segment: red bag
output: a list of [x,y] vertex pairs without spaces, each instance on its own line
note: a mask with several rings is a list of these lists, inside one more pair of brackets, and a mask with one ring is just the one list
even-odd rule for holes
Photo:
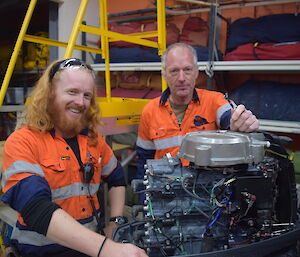
[[159,91],[161,91],[161,73],[159,72],[151,72],[129,71],[123,71],[121,72],[115,72],[113,76],[111,76],[111,84],[112,82],[111,88],[118,87],[116,88],[137,89],[151,89]]
[[[127,34],[138,33],[148,31],[157,31],[157,24],[155,23],[151,23],[145,24],[137,22],[128,22],[120,24],[116,23],[109,23],[108,29],[113,32],[117,32],[123,34]],[[167,44],[171,44],[177,42],[179,38],[180,32],[178,28],[175,24],[169,22],[166,26],[166,37]],[[128,42],[122,41],[112,41],[114,42],[110,42],[110,46],[113,47],[141,47],[140,45]],[[157,42],[157,37],[154,37],[150,38],[144,38],[150,40]],[[100,44],[100,39],[99,41],[99,46]]]
[[166,30],[166,42],[168,45],[171,44],[178,42],[180,37],[180,31],[178,27],[177,28],[176,24],[172,23],[167,23]]
[[[141,24],[137,22],[127,22],[129,23],[124,23],[120,24],[116,23],[109,23],[108,26],[109,31],[116,32],[123,34],[126,34],[137,33],[141,32]],[[139,45],[128,42],[122,41],[113,41],[115,42],[110,42],[110,46],[113,47],[139,47]]]
[[208,38],[209,30],[207,22],[202,19],[199,17],[188,17],[185,21],[183,26],[182,31],[180,38],[180,42],[188,44],[194,46],[202,46],[206,47],[208,44]]
[[271,43],[255,44],[251,43],[238,46],[236,49],[226,54],[223,61],[228,61],[251,60],[300,60],[300,42],[288,42],[286,43]]
[[[167,45],[172,44],[178,42],[178,41],[180,34],[179,28],[173,23],[167,23],[166,26],[166,41]],[[156,31],[157,29],[157,24],[155,23],[151,23],[153,24],[146,24],[144,28],[144,31]],[[148,38],[146,39],[151,40],[157,42],[157,37],[152,37],[154,38]]]

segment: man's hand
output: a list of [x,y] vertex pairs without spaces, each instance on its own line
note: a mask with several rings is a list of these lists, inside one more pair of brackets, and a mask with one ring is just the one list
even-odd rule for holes
[[144,250],[132,244],[126,243],[117,243],[110,240],[107,241],[108,245],[104,245],[102,252],[101,251],[100,257],[148,257]]
[[257,130],[259,126],[259,122],[255,115],[253,115],[251,111],[247,110],[244,105],[239,105],[233,110],[232,115],[230,122],[230,130],[234,131],[245,132],[252,132]]

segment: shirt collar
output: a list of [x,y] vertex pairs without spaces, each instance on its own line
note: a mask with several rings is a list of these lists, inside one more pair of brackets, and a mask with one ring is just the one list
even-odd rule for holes
[[[169,86],[162,94],[162,95],[160,99],[160,103],[161,105],[165,105],[169,97],[171,92],[170,91]],[[194,88],[193,92],[192,101],[195,102],[199,102],[199,97],[197,92],[195,88]]]
[[[79,134],[86,136],[88,136],[88,132],[89,132],[88,128],[86,128],[82,130]],[[55,136],[55,130],[53,127],[49,132],[52,137],[54,138]]]

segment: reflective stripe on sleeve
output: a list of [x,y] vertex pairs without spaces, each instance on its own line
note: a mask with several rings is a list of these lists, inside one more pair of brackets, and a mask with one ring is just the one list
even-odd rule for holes
[[115,156],[113,154],[108,164],[104,166],[103,167],[102,172],[102,176],[106,176],[108,175],[116,168],[117,164],[117,160]]
[[[229,103],[227,103],[218,108],[217,112],[216,123],[217,121],[217,125],[220,129],[220,122],[221,118],[224,113],[232,108]],[[234,106],[236,106],[235,102],[234,104],[233,102]]]
[[4,171],[1,181],[1,184],[2,188],[6,185],[6,181],[12,176],[19,173],[30,173],[39,175],[44,177],[45,176],[44,172],[39,164],[33,164],[26,162],[22,160],[19,160],[15,162]]
[[136,142],[137,146],[138,146],[146,150],[156,150],[155,146],[153,141],[144,140],[139,137],[137,139],[137,144]]

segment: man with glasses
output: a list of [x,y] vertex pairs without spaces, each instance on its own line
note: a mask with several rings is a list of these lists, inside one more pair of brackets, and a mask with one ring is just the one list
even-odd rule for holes
[[[2,201],[9,205],[20,214],[11,236],[11,243],[23,257],[45,256],[49,257],[78,256],[112,257],[116,256],[141,257],[146,257],[145,251],[131,244],[122,244],[111,241],[112,229],[116,227],[115,221],[121,220],[125,201],[125,184],[123,171],[112,151],[98,132],[101,123],[99,119],[99,108],[96,101],[96,94],[95,75],[90,66],[75,58],[55,62],[48,67],[37,83],[25,110],[24,117],[15,132],[10,135],[4,146],[2,183],[3,191]],[[106,237],[98,233],[101,227],[99,216],[100,205],[97,196],[97,192],[102,179],[108,183],[111,221],[104,230]]]
[[[229,129],[233,131],[250,132],[257,130],[259,126],[259,122],[253,114],[242,105],[237,106],[232,102],[226,99],[222,93],[201,89],[196,89],[195,85],[198,74],[197,55],[193,47],[182,43],[176,43],[169,46],[162,57],[162,74],[167,81],[168,87],[163,93],[161,97],[151,100],[145,107],[143,111],[139,128],[137,141],[138,167],[137,178],[143,178],[144,174],[144,165],[147,159],[159,159],[169,153],[173,156],[177,154],[183,138],[186,133],[190,132],[206,130]],[[182,160],[184,165],[188,164],[186,160]]]

